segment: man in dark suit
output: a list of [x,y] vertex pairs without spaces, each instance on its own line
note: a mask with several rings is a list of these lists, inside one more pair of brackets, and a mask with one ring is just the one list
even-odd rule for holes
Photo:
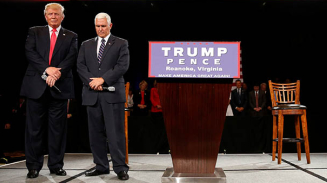
[[[125,82],[123,76],[128,69],[129,65],[129,57],[128,42],[109,33],[112,27],[111,19],[109,15],[105,13],[99,13],[95,18],[95,28],[98,36],[83,42],[80,49],[77,61],[77,70],[83,83],[82,100],[82,105],[87,106],[87,110],[89,131],[90,144],[96,166],[94,170],[85,173],[86,176],[95,176],[103,174],[109,174],[109,164],[107,154],[107,148],[106,144],[108,139],[109,149],[113,164],[113,168],[119,179],[128,181],[129,177],[127,173],[129,169],[125,162],[125,155],[126,149],[125,145],[124,124],[124,104],[126,100],[125,93]],[[102,87],[110,87],[112,91],[104,91]]]
[[232,108],[234,117],[235,116],[245,116],[246,114],[246,109],[248,100],[247,96],[245,92],[242,88],[242,84],[240,80],[236,80],[235,82],[237,88],[232,91],[231,94],[231,99],[230,104]]
[[271,111],[272,109],[271,107],[272,105],[270,92],[271,91],[267,90],[267,84],[265,83],[261,83],[260,86],[260,91],[264,93],[266,98],[266,104],[264,109],[263,110],[264,115],[271,115]]
[[[26,136],[25,144],[26,164],[29,171],[27,178],[34,178],[38,176],[39,172],[43,165],[43,150],[49,150],[48,165],[50,172],[63,176],[67,174],[63,168],[63,162],[66,143],[66,131],[67,103],[68,99],[74,98],[73,77],[71,68],[75,64],[78,51],[77,48],[77,34],[61,27],[61,23],[64,18],[64,9],[59,3],[50,3],[45,6],[44,13],[48,26],[33,27],[29,29],[25,47],[28,66],[22,84],[21,91],[21,95],[26,97]],[[48,131],[48,148],[44,147],[44,134],[46,130]],[[48,129],[44,128],[48,122]],[[54,87],[55,85],[59,90]]]
[[265,108],[266,104],[266,96],[264,92],[260,90],[259,89],[259,84],[254,84],[253,89],[250,93],[249,91],[249,103],[250,113],[252,117],[260,117],[264,115],[264,113],[263,109]]

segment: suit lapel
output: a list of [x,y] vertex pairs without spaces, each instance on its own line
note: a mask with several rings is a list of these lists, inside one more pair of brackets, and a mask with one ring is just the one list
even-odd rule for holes
[[64,28],[61,28],[59,32],[58,37],[56,41],[55,47],[53,52],[53,56],[52,57],[57,53],[60,48],[61,44],[62,44],[66,37],[65,31],[66,32]]
[[98,37],[94,38],[94,40],[90,43],[92,44],[91,47],[92,50],[91,51],[92,58],[94,58],[95,62],[98,63],[97,54],[97,47]]
[[44,41],[43,44],[45,49],[43,50],[45,50],[44,55],[45,60],[48,62],[49,62],[49,58],[50,46],[50,38],[49,29],[47,25],[43,28],[42,33],[43,35],[41,36],[45,38],[40,40]]
[[100,66],[102,62],[104,57],[105,57],[107,53],[113,45],[115,41],[115,37],[111,34],[106,44],[104,51],[102,55],[102,58],[100,64]]

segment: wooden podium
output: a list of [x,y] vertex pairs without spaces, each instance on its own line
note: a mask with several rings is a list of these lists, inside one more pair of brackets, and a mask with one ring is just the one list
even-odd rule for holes
[[[173,164],[172,172],[169,178],[164,179],[165,173],[161,182],[173,182],[173,178],[190,177],[194,182],[194,177],[198,177],[213,178],[215,177],[215,167],[217,159],[225,120],[227,107],[229,103],[229,98],[232,85],[232,79],[216,79],[209,82],[187,82],[168,82],[158,80],[158,90],[163,111],[166,129],[170,147]],[[174,182],[183,182],[180,180]],[[225,182],[220,180],[219,182]]]

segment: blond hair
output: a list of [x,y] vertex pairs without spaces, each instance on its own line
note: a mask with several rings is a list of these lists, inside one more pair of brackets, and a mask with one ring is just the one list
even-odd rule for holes
[[141,88],[141,85],[146,84],[146,88],[144,89],[147,89],[148,85],[146,81],[144,80],[142,80],[139,85],[139,88]]
[[64,13],[64,8],[61,4],[57,3],[48,3],[45,7],[44,11],[44,15],[46,15],[47,9],[51,8],[52,9],[60,9],[63,16],[64,17],[65,16]]
[[157,87],[157,80],[154,80],[153,87]]

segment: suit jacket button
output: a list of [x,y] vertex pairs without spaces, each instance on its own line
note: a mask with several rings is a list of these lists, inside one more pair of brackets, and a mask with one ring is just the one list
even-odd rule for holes
[[101,68],[98,69],[101,70]]

